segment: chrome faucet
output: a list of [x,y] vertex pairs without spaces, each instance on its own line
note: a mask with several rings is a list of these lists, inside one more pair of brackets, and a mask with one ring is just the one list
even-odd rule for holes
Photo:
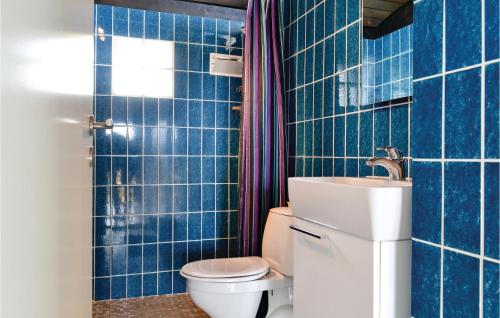
[[379,151],[385,151],[388,155],[388,157],[380,158],[374,157],[367,160],[366,164],[371,167],[380,166],[384,168],[388,171],[390,180],[402,180],[404,176],[403,173],[403,163],[404,159],[402,157],[400,151],[396,148],[388,146],[384,147],[377,147],[376,149]]

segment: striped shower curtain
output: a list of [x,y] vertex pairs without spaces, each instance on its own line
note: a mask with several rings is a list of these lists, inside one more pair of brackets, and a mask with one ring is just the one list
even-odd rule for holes
[[241,256],[260,255],[263,232],[269,209],[273,207],[285,205],[286,181],[285,148],[283,68],[282,64],[280,7],[279,0],[249,0],[246,18],[244,57],[245,58],[243,111],[240,137],[239,184],[239,251]]

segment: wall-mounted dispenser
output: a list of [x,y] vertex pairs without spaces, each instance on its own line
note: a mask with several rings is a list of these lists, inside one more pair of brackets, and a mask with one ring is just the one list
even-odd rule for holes
[[213,75],[229,76],[234,77],[242,77],[243,71],[243,60],[242,56],[230,55],[225,54],[211,53],[210,56],[210,74]]

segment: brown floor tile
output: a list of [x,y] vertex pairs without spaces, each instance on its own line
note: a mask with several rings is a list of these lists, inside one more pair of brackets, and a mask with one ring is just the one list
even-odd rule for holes
[[187,294],[180,294],[178,295],[171,295],[148,297],[138,299],[134,299],[107,301],[99,301],[93,303],[93,318],[206,318],[210,317],[193,303]]

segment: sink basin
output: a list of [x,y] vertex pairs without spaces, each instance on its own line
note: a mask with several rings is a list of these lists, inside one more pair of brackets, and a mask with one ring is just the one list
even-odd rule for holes
[[378,178],[321,177],[298,177],[288,179],[289,187],[289,196],[294,216],[324,225],[355,236],[374,241],[390,241],[411,239],[411,195],[412,183],[408,181],[393,181],[388,179]]

